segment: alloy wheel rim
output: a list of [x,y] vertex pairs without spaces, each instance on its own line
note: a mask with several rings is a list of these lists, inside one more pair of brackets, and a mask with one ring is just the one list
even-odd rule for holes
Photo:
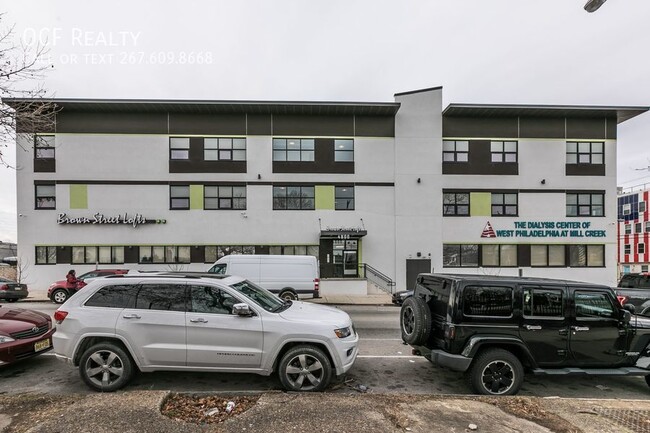
[[120,379],[124,374],[124,365],[120,357],[114,352],[107,350],[101,350],[92,354],[87,360],[85,366],[85,372],[90,381],[97,386],[102,387],[110,386]]
[[288,381],[292,387],[297,390],[308,391],[313,389],[320,385],[325,374],[325,369],[320,361],[314,356],[306,354],[301,354],[292,358],[287,365],[285,370]]
[[58,302],[62,303],[66,300],[67,296],[61,291],[59,291],[54,294],[54,298],[56,302]]
[[515,381],[515,373],[512,365],[505,361],[501,360],[496,360],[489,363],[483,370],[481,376],[482,385],[488,393],[497,395],[506,393],[511,389]]
[[296,300],[296,297],[290,292],[286,293],[282,296],[282,299],[287,300]]
[[413,333],[415,325],[414,313],[411,307],[408,306],[404,308],[403,319],[403,330],[407,335],[411,335]]

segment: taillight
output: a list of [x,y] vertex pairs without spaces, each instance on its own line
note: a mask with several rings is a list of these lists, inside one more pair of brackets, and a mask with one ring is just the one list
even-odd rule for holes
[[61,324],[68,314],[68,312],[57,310],[54,314],[54,318],[57,324]]
[[4,285],[0,285],[0,291],[5,291],[9,290],[9,286],[5,284]]
[[446,324],[444,328],[444,338],[447,339],[451,340],[455,339],[456,330],[454,325],[452,325]]
[[313,280],[314,284],[314,298],[318,298],[319,296],[319,278],[316,278]]
[[628,296],[621,295],[617,295],[617,299],[622,307],[623,306],[628,302],[629,298]]

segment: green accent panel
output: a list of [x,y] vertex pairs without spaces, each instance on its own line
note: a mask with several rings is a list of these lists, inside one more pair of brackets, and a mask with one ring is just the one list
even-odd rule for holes
[[69,184],[70,202],[70,209],[88,209],[88,202],[87,185],[83,184]]
[[491,216],[491,193],[487,192],[471,192],[470,195],[470,216]]
[[335,187],[332,185],[315,185],[315,209],[320,210],[335,210]]
[[190,209],[197,209],[202,210],[204,206],[204,192],[203,185],[190,185]]

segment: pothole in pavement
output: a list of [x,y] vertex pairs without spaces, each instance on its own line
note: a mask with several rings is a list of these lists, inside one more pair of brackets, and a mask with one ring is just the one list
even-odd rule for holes
[[171,394],[164,402],[161,410],[162,414],[170,418],[196,424],[207,424],[220,423],[245,412],[257,404],[261,395],[229,396],[199,395],[175,394]]

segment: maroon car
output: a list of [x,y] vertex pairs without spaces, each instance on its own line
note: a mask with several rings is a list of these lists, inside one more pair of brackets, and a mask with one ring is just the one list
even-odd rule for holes
[[52,325],[52,320],[48,315],[35,311],[4,306],[0,306],[0,366],[8,364],[43,353],[52,349],[52,340],[51,338],[55,331]]
[[72,291],[66,287],[67,282],[64,280],[56,281],[49,286],[47,295],[50,300],[57,304],[62,304],[73,294],[78,290],[84,287],[91,279],[112,275],[128,274],[128,269],[97,269],[86,273],[85,273],[77,277],[78,280],[82,280],[77,284],[76,290]]

